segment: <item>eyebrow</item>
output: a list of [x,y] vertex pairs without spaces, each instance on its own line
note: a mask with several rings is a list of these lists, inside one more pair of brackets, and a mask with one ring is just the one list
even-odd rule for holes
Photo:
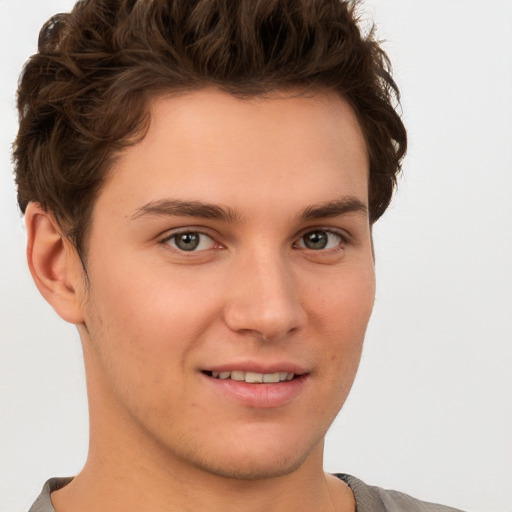
[[[137,209],[131,217],[132,221],[144,216],[168,216],[191,217],[205,218],[219,220],[231,223],[239,221],[241,217],[234,209],[220,205],[198,201],[188,201],[173,199],[163,199],[152,201]],[[301,221],[329,218],[340,216],[350,213],[359,213],[364,216],[368,216],[368,208],[362,201],[355,197],[351,196],[345,196],[340,198],[315,205],[308,206],[298,214],[297,218]]]
[[219,220],[229,222],[236,222],[240,217],[234,210],[228,207],[223,207],[219,205],[197,201],[187,201],[172,199],[163,199],[161,200],[153,201],[137,209],[131,217],[133,220],[147,215],[164,216],[198,217]]
[[337,199],[316,205],[313,205],[306,208],[299,214],[299,219],[303,221],[325,218],[330,218],[344,215],[350,213],[358,213],[366,217],[368,216],[368,208],[365,203],[353,196],[345,196]]

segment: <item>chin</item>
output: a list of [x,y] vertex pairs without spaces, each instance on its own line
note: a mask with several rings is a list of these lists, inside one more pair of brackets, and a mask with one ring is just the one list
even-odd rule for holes
[[276,460],[275,456],[268,453],[259,457],[246,458],[242,461],[227,460],[221,461],[197,461],[196,465],[198,469],[220,477],[232,479],[252,481],[270,479],[285,476],[294,472],[301,467],[308,455],[299,456],[296,454]]
[[265,439],[261,439],[261,431],[259,436],[255,435],[250,439],[237,439],[232,436],[229,443],[217,442],[214,450],[207,446],[203,446],[203,450],[197,449],[181,454],[184,460],[193,465],[197,469],[219,477],[242,480],[261,480],[280,477],[290,474],[298,470],[313,453],[322,453],[323,443],[317,440],[300,438],[289,435],[279,441],[279,436],[269,436],[270,432],[266,432]]

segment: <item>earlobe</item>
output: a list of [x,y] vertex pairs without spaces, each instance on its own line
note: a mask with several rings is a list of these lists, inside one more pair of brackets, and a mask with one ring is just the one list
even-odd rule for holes
[[37,287],[43,296],[63,319],[71,323],[77,324],[84,323],[80,295],[83,290],[81,271],[78,254],[61,232],[61,228],[52,214],[46,211],[37,203],[30,203],[27,207],[25,214],[27,233],[27,258],[30,271]]

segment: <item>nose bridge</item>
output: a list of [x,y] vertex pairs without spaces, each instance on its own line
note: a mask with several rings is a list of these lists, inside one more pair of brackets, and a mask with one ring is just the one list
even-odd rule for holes
[[234,267],[227,302],[225,306],[225,320],[230,328],[237,331],[251,331],[268,340],[278,338],[300,327],[306,319],[292,270],[278,247],[260,246],[257,250],[249,251],[239,258]]

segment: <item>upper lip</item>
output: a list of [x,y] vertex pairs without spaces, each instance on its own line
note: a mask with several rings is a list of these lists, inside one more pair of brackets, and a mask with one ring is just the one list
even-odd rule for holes
[[238,362],[218,364],[202,368],[202,371],[207,372],[215,372],[238,371],[251,372],[265,374],[272,374],[280,372],[292,373],[296,375],[302,375],[308,373],[308,372],[303,366],[289,362],[276,362],[270,363],[266,362],[246,361],[245,362],[239,361]]

